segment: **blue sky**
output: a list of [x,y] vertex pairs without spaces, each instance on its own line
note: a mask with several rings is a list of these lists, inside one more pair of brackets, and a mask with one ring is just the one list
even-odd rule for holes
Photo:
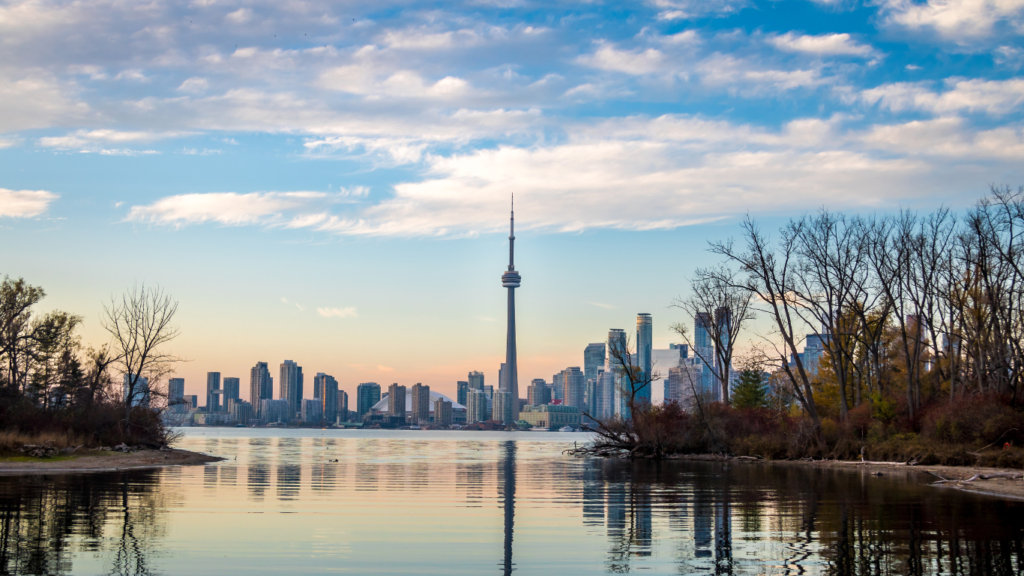
[[46,305],[85,315],[85,340],[102,342],[97,317],[101,301],[135,282],[159,283],[181,301],[179,353],[191,360],[179,370],[194,394],[208,369],[243,377],[255,361],[297,360],[309,374],[331,372],[351,391],[361,381],[428,383],[449,394],[468,370],[483,370],[493,383],[504,349],[502,273],[509,194],[517,198],[521,375],[525,381],[580,363],[585,343],[603,340],[609,327],[632,328],[636,312],[654,313],[656,346],[672,341],[668,326],[681,318],[669,306],[695,267],[708,262],[705,241],[737,233],[736,220],[748,212],[772,224],[821,206],[861,212],[971,205],[992,184],[1023,183],[1024,0],[695,2],[571,3],[521,1],[350,3],[225,1],[113,2],[0,2],[0,274],[22,277],[49,290]]

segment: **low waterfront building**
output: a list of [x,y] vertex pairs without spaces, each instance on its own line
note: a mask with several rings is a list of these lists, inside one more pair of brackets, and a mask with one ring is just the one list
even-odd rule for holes
[[289,412],[289,402],[285,399],[261,399],[261,409],[262,419],[266,424],[277,423],[287,423],[291,420],[288,416]]
[[566,426],[577,428],[581,423],[581,414],[579,409],[573,406],[555,405],[533,406],[527,405],[520,414],[520,419],[535,427],[557,429]]
[[308,424],[316,424],[321,422],[324,416],[323,411],[323,405],[321,399],[303,399],[301,403],[301,422]]

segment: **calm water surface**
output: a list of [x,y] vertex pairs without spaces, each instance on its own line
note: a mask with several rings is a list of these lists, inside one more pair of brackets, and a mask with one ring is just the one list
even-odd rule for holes
[[226,457],[224,462],[204,466],[130,472],[29,477],[0,477],[0,574],[284,574],[307,573],[393,574],[529,574],[562,575],[637,572],[643,574],[1022,574],[1024,505],[852,472],[718,463],[618,462],[566,458],[560,451],[587,437],[578,434],[217,429],[187,429],[180,447]]

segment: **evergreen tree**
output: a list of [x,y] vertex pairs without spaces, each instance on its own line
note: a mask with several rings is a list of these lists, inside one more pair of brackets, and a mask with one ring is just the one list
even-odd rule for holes
[[765,376],[762,371],[754,369],[745,369],[740,374],[736,385],[733,390],[732,405],[737,408],[762,408],[767,407],[767,384]]

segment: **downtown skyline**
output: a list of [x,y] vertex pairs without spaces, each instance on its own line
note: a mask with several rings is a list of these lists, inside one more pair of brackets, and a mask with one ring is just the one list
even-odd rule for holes
[[1023,5],[1018,2],[693,2],[672,0],[621,5],[404,3],[321,7],[315,13],[279,3],[151,3],[143,10],[123,5],[13,2],[0,7],[0,81],[0,241],[6,248],[0,272],[47,289],[41,308],[82,314],[84,343],[104,343],[98,317],[103,302],[136,283],[160,284],[181,303],[174,352],[190,361],[176,368],[190,393],[204,397],[206,371],[243,377],[258,359],[275,366],[286,358],[344,382],[423,383],[450,396],[470,370],[482,370],[494,384],[505,350],[505,291],[495,287],[494,266],[508,255],[504,226],[511,191],[520,209],[517,249],[530,280],[516,295],[520,396],[529,381],[582,363],[580,349],[617,326],[630,331],[637,313],[653,314],[652,346],[662,350],[675,340],[669,324],[685,320],[669,304],[684,293],[693,270],[716,261],[704,251],[708,241],[733,237],[748,210],[768,228],[824,205],[854,213],[970,206],[994,184],[1024,183],[1021,78]]

